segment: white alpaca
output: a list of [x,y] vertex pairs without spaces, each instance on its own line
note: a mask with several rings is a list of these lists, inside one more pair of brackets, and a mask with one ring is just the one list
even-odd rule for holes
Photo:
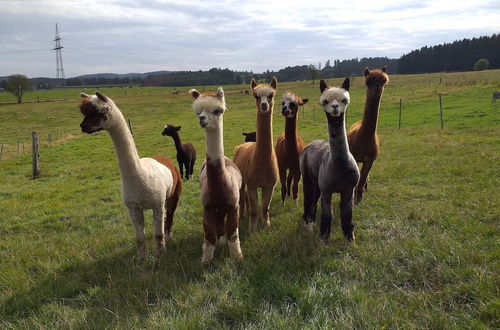
[[83,132],[90,134],[102,130],[107,130],[113,142],[117,158],[121,179],[121,188],[122,198],[128,209],[131,220],[135,230],[139,259],[144,260],[146,251],[143,210],[153,209],[153,230],[156,243],[156,249],[158,257],[165,252],[165,235],[170,238],[174,214],[182,188],[179,171],[169,158],[158,156],[151,158],[139,158],[132,135],[121,112],[111,99],[96,91],[96,95],[88,95],[81,93],[83,99],[80,108],[84,118],[80,126]]
[[223,115],[226,110],[225,99],[223,89],[219,87],[215,94],[201,94],[196,90],[189,91],[194,99],[193,110],[197,116],[201,127],[205,129],[206,139],[206,160],[202,166],[200,174],[201,199],[203,207],[203,213],[204,237],[202,263],[209,263],[213,258],[216,242],[224,243],[227,238],[231,255],[238,260],[243,258],[240,246],[238,227],[239,221],[239,208],[240,190],[242,183],[242,177],[238,168],[231,160],[224,156],[223,135]]

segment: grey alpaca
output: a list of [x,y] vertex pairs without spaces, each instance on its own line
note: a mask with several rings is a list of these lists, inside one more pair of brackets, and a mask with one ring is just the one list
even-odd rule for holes
[[315,220],[317,202],[321,197],[321,214],[320,237],[326,242],[330,235],[332,219],[331,202],[333,193],[340,193],[341,228],[347,240],[354,243],[354,224],[352,219],[353,193],[360,176],[357,164],[349,149],[346,135],[345,122],[345,112],[350,101],[349,88],[350,84],[349,78],[345,78],[341,88],[333,87],[328,87],[325,81],[321,79],[320,86],[321,93],[320,103],[325,112],[328,130],[328,141],[322,140],[316,140],[310,143],[303,151],[300,156],[300,169],[303,177],[304,209],[303,217],[306,228],[312,231]]

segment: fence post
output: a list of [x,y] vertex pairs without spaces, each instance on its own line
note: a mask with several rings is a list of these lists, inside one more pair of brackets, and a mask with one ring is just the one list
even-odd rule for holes
[[17,155],[19,155],[20,149],[20,142],[18,138],[17,143]]
[[402,106],[402,100],[400,97],[399,108],[399,114],[398,127],[400,130],[401,126],[401,122]]
[[32,133],[32,169],[33,179],[38,178],[40,175],[40,170],[39,149],[39,143],[37,134],[34,130]]
[[443,117],[442,100],[440,92],[439,94],[439,98],[440,114],[441,124],[441,128],[442,130],[444,125],[443,121]]
[[3,151],[3,146],[5,145],[1,144],[0,151],[0,161],[2,159]]

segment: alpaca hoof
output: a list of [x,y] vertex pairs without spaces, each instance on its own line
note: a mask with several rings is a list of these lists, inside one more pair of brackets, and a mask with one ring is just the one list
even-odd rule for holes
[[264,224],[265,224],[266,227],[270,227],[271,225],[270,221],[271,220],[267,219]]
[[322,237],[324,238],[320,238],[320,242],[324,245],[328,245],[329,243],[329,238],[328,238]]
[[215,249],[215,246],[210,243],[211,242],[205,241],[202,246],[203,254],[201,259],[201,263],[203,264],[207,264],[210,263],[213,258]]
[[201,263],[202,265],[206,265],[210,263],[212,261],[213,257],[212,258],[205,256],[204,255],[201,259]]
[[242,255],[241,251],[238,253],[236,253],[232,255],[232,258],[238,261],[240,261],[244,259],[243,254]]
[[294,199],[295,207],[298,207],[298,198],[296,198]]
[[171,232],[165,232],[164,238],[165,236],[165,241],[169,241],[173,239],[173,233]]
[[310,223],[304,223],[304,227],[306,232],[311,233],[313,233],[314,229],[314,225],[315,226],[313,222],[308,222]]
[[350,244],[355,245],[355,237],[354,233],[350,233],[350,234],[345,235],[345,237]]
[[161,258],[162,256],[166,254],[166,247],[163,245],[157,249],[156,256],[157,258]]

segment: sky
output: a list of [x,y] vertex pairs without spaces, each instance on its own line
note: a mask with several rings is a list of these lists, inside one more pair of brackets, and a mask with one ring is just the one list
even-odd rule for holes
[[217,67],[240,71],[262,72],[282,69],[288,66],[317,64],[335,60],[382,56],[397,58],[415,49],[470,38],[500,33],[500,5],[498,0],[459,0],[445,1],[409,0],[405,1],[385,0],[360,0],[338,1],[318,0],[296,1],[256,0],[252,1],[146,0],[83,1],[63,0],[0,0],[0,76],[23,74],[29,77],[56,77],[55,26],[57,22],[61,39],[63,64],[66,78],[91,73],[139,73],[163,70],[206,70]]

